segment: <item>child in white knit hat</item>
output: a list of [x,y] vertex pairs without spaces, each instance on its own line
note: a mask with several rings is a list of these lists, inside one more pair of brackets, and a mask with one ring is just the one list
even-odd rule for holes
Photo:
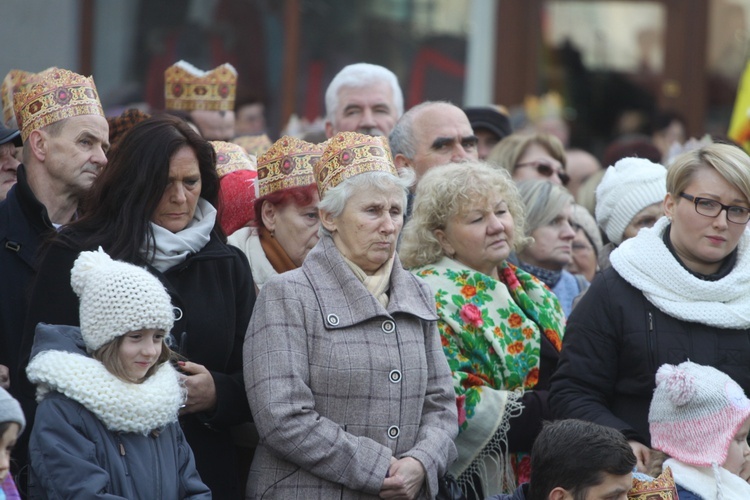
[[750,499],[750,484],[738,475],[750,457],[750,449],[747,440],[750,429],[750,402],[739,385],[724,373],[714,368],[693,363],[688,361],[676,366],[666,364],[660,367],[656,375],[656,387],[649,411],[649,418],[652,448],[663,452],[669,457],[662,466],[671,468],[677,486],[680,500]]
[[82,252],[71,270],[71,284],[79,299],[80,327],[38,324],[27,372],[30,381],[36,384],[39,403],[29,445],[31,461],[30,496],[45,498],[212,498],[196,469],[193,455],[178,422],[179,409],[184,405],[186,393],[178,373],[169,362],[171,352],[164,341],[175,320],[170,297],[159,280],[145,269],[112,259],[100,249],[96,252]]
[[18,437],[21,435],[25,427],[25,418],[19,403],[4,389],[0,387],[0,500],[16,500],[20,498],[17,489],[10,472],[10,455]]

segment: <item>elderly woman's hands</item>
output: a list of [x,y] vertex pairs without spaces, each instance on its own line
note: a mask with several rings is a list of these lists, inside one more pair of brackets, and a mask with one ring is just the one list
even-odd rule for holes
[[187,390],[187,399],[185,403],[185,407],[181,410],[181,414],[187,414],[213,410],[216,405],[217,399],[215,383],[212,376],[206,367],[200,364],[189,362],[179,362],[180,370],[184,373],[183,381]]
[[425,470],[421,462],[411,457],[406,457],[399,459],[392,457],[388,473],[379,493],[380,498],[386,499],[411,500],[416,498],[424,483],[425,475]]

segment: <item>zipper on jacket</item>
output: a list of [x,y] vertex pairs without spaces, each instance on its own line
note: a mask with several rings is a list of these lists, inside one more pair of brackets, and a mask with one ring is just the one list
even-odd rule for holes
[[647,339],[648,353],[651,370],[655,373],[658,367],[656,365],[655,338],[656,334],[654,328],[653,315],[651,311],[648,311],[648,328]]

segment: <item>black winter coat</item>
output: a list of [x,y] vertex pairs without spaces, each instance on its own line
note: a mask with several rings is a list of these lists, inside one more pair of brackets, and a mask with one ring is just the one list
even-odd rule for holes
[[[229,499],[242,498],[244,490],[238,480],[235,447],[230,434],[230,426],[251,420],[251,416],[245,392],[242,368],[242,350],[245,334],[255,301],[255,290],[247,260],[240,250],[226,245],[213,234],[211,240],[201,251],[188,257],[186,261],[162,273],[152,267],[148,269],[161,280],[170,294],[174,306],[180,310],[182,317],[176,322],[171,332],[178,345],[172,346],[191,361],[204,365],[211,372],[216,386],[217,406],[212,414],[201,413],[182,416],[181,423],[187,440],[194,452],[197,468],[204,482],[210,487],[215,498]],[[22,348],[23,363],[27,365],[36,325],[40,322],[79,326],[78,299],[70,286],[70,272],[79,252],[91,248],[70,249],[54,242],[46,251],[40,264],[36,282],[31,295]]]
[[655,385],[655,375],[658,367],[666,363],[675,365],[687,360],[722,370],[739,384],[750,395],[750,329],[742,330],[725,329],[676,319],[661,311],[646,299],[642,292],[631,285],[612,268],[607,268],[597,276],[568,319],[558,368],[551,381],[550,406],[555,418],[578,418],[618,429],[628,438],[650,446],[648,411]]

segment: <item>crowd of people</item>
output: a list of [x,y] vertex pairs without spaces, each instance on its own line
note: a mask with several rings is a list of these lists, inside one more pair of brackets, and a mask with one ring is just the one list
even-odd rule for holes
[[12,70],[3,81],[4,118],[0,138],[0,308],[0,498],[342,498],[543,500],[617,498],[750,499],[750,374],[750,234],[750,156],[734,144],[708,142],[684,148],[643,137],[618,139],[605,153],[603,170],[591,153],[567,148],[566,137],[534,129],[513,131],[507,113],[495,106],[462,109],[449,102],[428,101],[406,110],[397,77],[387,68],[361,62],[342,68],[326,90],[325,137],[267,137],[256,103],[235,103],[236,71],[229,63],[204,72],[181,60],[165,71],[165,108],[106,117],[92,79],[58,67],[35,74]]

